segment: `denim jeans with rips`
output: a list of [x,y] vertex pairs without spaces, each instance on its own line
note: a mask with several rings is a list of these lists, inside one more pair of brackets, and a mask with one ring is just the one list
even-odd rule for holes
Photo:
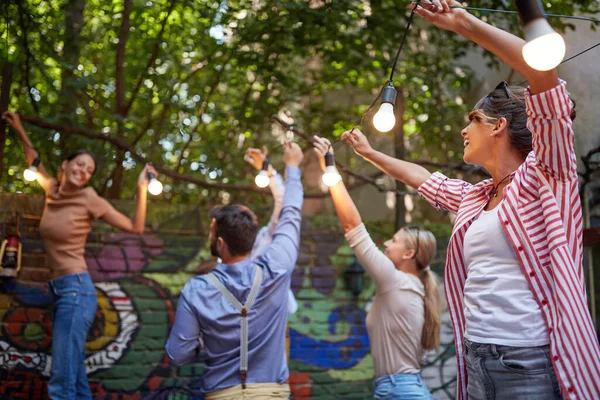
[[92,399],[85,368],[85,347],[87,334],[90,326],[94,319],[97,306],[97,298],[94,285],[88,273],[82,273],[61,276],[50,281],[49,285],[54,307],[53,312],[53,330],[51,376],[48,386],[48,393],[52,400]]

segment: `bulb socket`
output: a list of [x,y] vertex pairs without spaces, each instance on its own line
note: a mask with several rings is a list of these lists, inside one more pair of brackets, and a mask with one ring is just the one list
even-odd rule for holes
[[38,167],[41,161],[40,157],[38,155],[33,161],[31,166],[32,166],[36,168]]
[[148,180],[156,179],[156,177],[152,172],[148,172],[147,177],[148,175]]
[[262,167],[261,169],[265,171],[268,171],[269,163],[268,157],[265,157],[265,158],[263,162]]
[[329,151],[327,151],[324,157],[325,159],[325,165],[328,166],[334,166],[335,164],[334,154]]
[[397,97],[397,92],[395,88],[392,83],[393,82],[389,82],[387,86],[383,88],[382,97],[382,103],[389,103],[393,105],[395,105],[396,95]]
[[545,12],[540,0],[515,0],[515,5],[519,16],[521,21],[524,26],[530,22],[534,20],[542,18],[546,18]]

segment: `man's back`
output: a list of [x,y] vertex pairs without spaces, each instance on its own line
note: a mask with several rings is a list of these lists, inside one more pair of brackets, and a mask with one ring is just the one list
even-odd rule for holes
[[[201,385],[203,394],[240,384],[240,314],[224,295],[203,276],[199,276],[188,282],[181,295],[191,306],[201,328],[206,356],[206,363]],[[249,363],[247,383],[284,383],[288,377],[288,369],[282,357],[274,357],[273,354],[283,354],[285,350],[285,329],[287,317],[287,294],[290,284],[291,275],[287,270],[264,265],[263,277],[257,297],[248,314],[248,355]],[[235,297],[242,305],[246,302],[258,265],[249,258],[231,265],[220,264],[211,272]]]
[[[232,264],[218,264],[211,272],[240,303],[244,304],[250,292],[258,264],[263,267],[263,277],[256,299],[248,312],[248,369],[246,383],[285,383],[289,373],[284,359],[288,293],[292,272],[298,256],[303,190],[300,181],[300,169],[288,166],[286,192],[279,222],[273,236],[273,242],[255,262],[249,257]],[[182,365],[193,361],[201,339],[206,352],[205,367],[199,392],[209,393],[241,384],[240,373],[240,313],[228,299],[204,276],[197,276],[188,282],[181,293],[175,322],[166,346],[167,353],[175,365]]]

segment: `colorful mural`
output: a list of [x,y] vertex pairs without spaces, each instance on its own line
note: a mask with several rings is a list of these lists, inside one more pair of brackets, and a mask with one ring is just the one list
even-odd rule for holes
[[[86,367],[94,396],[98,399],[191,399],[190,390],[203,370],[201,353],[197,363],[180,368],[171,367],[163,349],[173,320],[179,291],[192,276],[209,270],[212,265],[200,222],[206,214],[194,209],[171,217],[166,213],[154,234],[134,235],[111,232],[104,224],[96,224],[89,238],[86,259],[98,294],[98,309],[87,340]],[[305,224],[298,264],[291,282],[300,307],[289,320],[289,345],[290,383],[295,399],[366,399],[371,397],[373,368],[365,322],[365,306],[374,294],[374,286],[368,280],[362,293],[355,299],[345,286],[342,271],[354,258],[338,232],[312,228]],[[22,228],[21,239],[25,252],[29,255],[17,280],[0,279],[0,399],[39,399],[47,397],[47,383],[51,362],[51,300],[46,286],[47,276],[40,275],[43,268],[43,247],[33,224],[29,229]],[[453,391],[453,349],[451,335],[442,339],[446,345],[441,352],[429,356],[427,368],[423,374],[438,398],[451,398]],[[0,214],[3,231],[11,227],[11,216]],[[3,194],[0,201],[15,201]]]

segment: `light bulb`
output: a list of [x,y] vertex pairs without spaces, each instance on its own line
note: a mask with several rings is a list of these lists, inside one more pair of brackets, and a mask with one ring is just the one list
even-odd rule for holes
[[148,191],[153,195],[157,195],[161,194],[163,190],[163,184],[155,178],[154,179],[150,181],[148,187]]
[[380,108],[373,118],[373,124],[376,129],[381,132],[388,132],[394,127],[395,123],[394,108],[397,92],[391,81],[388,81],[387,85],[383,89],[381,96],[382,99]]
[[157,195],[161,194],[163,190],[163,186],[161,182],[157,179],[153,173],[148,173],[148,177],[149,181],[148,188],[149,193],[153,195]]
[[[527,43],[523,46],[522,51],[523,57],[526,63],[532,68],[541,71],[547,71],[556,68],[562,61],[566,52],[566,46],[564,40],[561,35],[552,30],[546,19],[538,19],[529,24],[526,28],[526,33]],[[528,27],[534,24],[538,26],[543,23],[547,28],[543,34],[531,35],[527,35]],[[534,36],[533,40],[528,38]]]
[[330,187],[335,185],[342,180],[342,178],[335,166],[331,165],[327,166],[322,177],[322,181],[326,186]]
[[31,182],[36,180],[37,176],[37,168],[33,165],[24,171],[23,176],[26,181]]
[[380,109],[375,115],[373,119],[373,124],[376,129],[381,132],[388,132],[394,127],[395,123],[395,119],[393,105],[389,103],[382,103]]
[[264,188],[268,186],[270,182],[270,178],[267,171],[263,169],[261,169],[257,175],[256,174],[255,181],[256,185],[261,188]]
[[551,28],[545,17],[543,6],[539,0],[516,0],[515,5],[524,28],[525,38],[527,42],[523,47],[522,54],[525,61],[531,68],[541,71],[547,71],[555,68],[560,64],[564,57],[566,52],[566,46],[563,38]]

